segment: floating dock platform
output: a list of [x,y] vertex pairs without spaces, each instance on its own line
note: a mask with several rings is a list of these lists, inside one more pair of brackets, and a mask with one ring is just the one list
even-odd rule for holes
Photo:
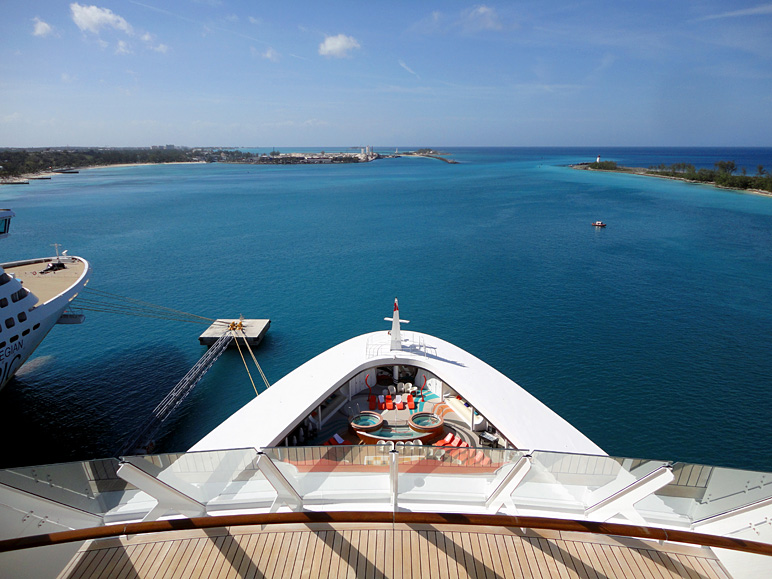
[[[257,346],[261,342],[271,323],[269,319],[218,319],[198,338],[201,345],[212,346],[222,335],[234,328],[241,328],[234,332],[234,336],[238,337],[242,345],[245,336],[247,344],[251,346]],[[228,347],[237,347],[232,340]]]

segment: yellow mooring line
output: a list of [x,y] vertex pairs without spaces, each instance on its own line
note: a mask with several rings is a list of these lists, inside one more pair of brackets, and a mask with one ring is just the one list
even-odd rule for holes
[[250,371],[247,364],[238,342],[238,338],[234,330],[229,330],[234,333],[234,340],[237,346],[237,348],[244,364],[250,380],[257,397],[259,395],[255,384]]

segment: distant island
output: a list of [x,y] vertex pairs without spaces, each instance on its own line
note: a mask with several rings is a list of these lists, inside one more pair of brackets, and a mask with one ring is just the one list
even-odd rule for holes
[[739,169],[740,174],[734,174],[739,171],[734,161],[719,161],[714,164],[714,169],[703,168],[696,170],[694,165],[686,163],[675,163],[669,166],[662,164],[648,168],[628,167],[618,165],[613,161],[597,161],[590,163],[579,163],[570,166],[575,169],[605,171],[659,177],[713,185],[719,187],[754,192],[767,195],[772,194],[772,175],[761,165],[757,165],[757,171],[755,175],[748,175],[745,167]]
[[354,151],[336,152],[294,152],[284,153],[274,149],[268,153],[254,153],[236,148],[191,148],[169,145],[164,146],[141,148],[85,148],[75,147],[53,148],[0,148],[0,184],[13,184],[26,183],[28,179],[45,178],[55,173],[74,172],[80,168],[90,168],[106,166],[177,163],[228,163],[270,165],[354,163],[370,162],[378,159],[411,156],[439,159],[448,163],[457,163],[431,148],[390,154],[377,153],[369,146]]

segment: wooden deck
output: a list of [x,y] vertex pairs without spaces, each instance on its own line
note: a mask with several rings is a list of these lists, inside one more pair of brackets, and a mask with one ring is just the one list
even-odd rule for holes
[[312,524],[308,525],[276,525],[265,527],[239,527],[163,533],[86,542],[59,578],[161,578],[344,577],[498,578],[569,579],[653,578],[662,579],[677,577],[717,579],[731,577],[709,549],[590,534],[491,527],[370,524]]

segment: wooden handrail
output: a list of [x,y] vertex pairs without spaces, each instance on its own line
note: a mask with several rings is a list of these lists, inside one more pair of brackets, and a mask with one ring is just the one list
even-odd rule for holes
[[387,512],[305,512],[228,515],[166,520],[110,525],[15,538],[0,541],[0,552],[121,536],[187,530],[254,525],[339,523],[362,523],[455,525],[514,527],[620,536],[662,541],[668,541],[722,548],[755,554],[772,555],[772,544],[730,537],[712,535],[683,530],[676,530],[616,523],[524,516],[444,513]]

